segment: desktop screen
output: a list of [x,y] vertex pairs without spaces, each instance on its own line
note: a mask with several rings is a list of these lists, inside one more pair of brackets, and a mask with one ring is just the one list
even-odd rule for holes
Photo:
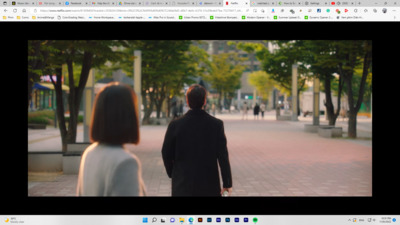
[[[391,203],[397,201],[394,182],[396,178],[396,150],[385,145],[397,139],[385,127],[394,123],[393,113],[395,82],[391,82],[396,73],[396,57],[390,57],[388,53],[395,51],[396,43],[393,27],[379,27],[379,23],[336,23],[329,26],[325,23],[312,24],[298,23],[155,23],[4,23],[3,29],[13,32],[14,40],[8,39],[6,44],[14,48],[5,55],[4,65],[13,65],[13,73],[26,74],[21,83],[27,83],[20,94],[22,138],[19,150],[4,152],[18,155],[23,161],[8,160],[7,171],[18,171],[18,177],[13,173],[5,173],[9,185],[4,186],[11,194],[7,196],[6,216],[11,217],[17,209],[28,214],[142,214],[176,215],[191,216],[214,214],[240,215],[255,214],[367,214],[395,213]],[[131,87],[140,98],[140,142],[136,145],[126,143],[125,148],[137,157],[141,164],[141,174],[145,189],[145,197],[76,197],[81,154],[91,144],[89,136],[90,109],[97,95],[104,86],[113,81],[118,81]],[[172,181],[165,168],[161,151],[168,125],[186,114],[190,110],[184,98],[191,84],[199,84],[207,90],[207,103],[204,109],[205,113],[223,122],[232,176],[232,191],[228,197],[172,197]],[[71,81],[69,74],[73,74],[76,91],[85,64],[82,57],[85,51],[94,52],[96,57],[87,73],[86,83],[83,87],[76,114],[76,138],[63,149],[60,118],[56,111],[62,106],[66,130],[73,122],[73,110],[70,105]],[[220,75],[232,75],[224,70],[235,70],[235,88],[220,92],[216,84]],[[349,100],[348,80],[342,74],[347,72],[350,65],[342,56],[350,52],[354,53],[351,85],[353,104]],[[168,84],[169,90],[156,94],[165,94],[162,102],[149,96],[163,80]],[[170,54],[182,59],[162,64],[157,56],[167,53],[161,49],[169,49]],[[140,58],[141,92],[135,86],[135,60]],[[356,137],[350,137],[350,117],[356,115]],[[327,106],[331,104],[336,117],[334,126],[330,124]],[[65,62],[65,54],[72,54],[71,49],[75,49],[72,65]],[[292,92],[292,81],[297,78],[297,92]],[[359,107],[356,114],[350,112],[352,104]],[[35,32],[27,32],[31,25],[35,25]],[[7,99],[15,101],[6,89]],[[259,108],[258,115],[253,113],[257,103]],[[326,97],[330,86],[331,100]],[[360,99],[360,83],[364,88]],[[56,88],[51,80],[60,85]],[[46,57],[46,64],[41,64]]]

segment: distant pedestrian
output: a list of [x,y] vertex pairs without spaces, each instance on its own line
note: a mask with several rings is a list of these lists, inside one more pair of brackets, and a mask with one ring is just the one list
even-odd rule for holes
[[276,117],[277,121],[280,115],[280,109],[281,111],[282,104],[277,103],[279,104],[276,105]]
[[178,115],[181,116],[183,115],[183,105],[182,100],[179,101],[178,110]]
[[213,116],[215,116],[216,112],[216,108],[215,103],[212,103],[211,110]]
[[341,115],[343,122],[346,117],[346,111],[344,107],[342,107],[340,111],[340,117]]
[[260,108],[262,119],[264,118],[264,114],[265,110],[266,107],[264,103],[261,103]]
[[245,116],[247,121],[248,118],[248,114],[247,116],[248,112],[248,107],[247,102],[244,102],[243,106],[242,107],[242,120],[243,120]]
[[[170,122],[166,132],[164,141],[161,152],[164,164],[168,177],[172,178],[172,196],[221,196],[226,190],[229,195],[232,191],[232,178],[227,146],[227,142],[225,134],[223,121],[213,117],[201,108],[206,104],[206,91],[201,85],[191,85],[187,91],[186,98],[190,109],[184,116]],[[222,179],[222,187],[221,189],[220,174]]]
[[257,119],[255,118],[259,119],[259,114],[260,108],[258,104],[256,102],[256,106],[255,104],[253,111],[254,115],[254,119]]
[[132,153],[127,151],[123,145],[127,143],[139,144],[139,124],[137,112],[138,106],[137,96],[129,86],[114,81],[106,86],[97,94],[94,105],[90,130],[90,138],[93,143],[83,153],[78,174],[77,193],[78,196],[140,196],[145,195],[145,188],[141,173],[141,164],[138,158]]
[[176,102],[173,102],[172,105],[172,113],[173,119],[175,119],[179,117],[178,113],[179,113],[178,107]]

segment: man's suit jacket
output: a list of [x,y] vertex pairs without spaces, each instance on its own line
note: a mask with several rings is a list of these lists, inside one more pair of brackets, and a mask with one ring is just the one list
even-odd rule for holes
[[185,115],[178,119],[171,121],[168,127],[165,137],[162,149],[162,155],[167,174],[172,180],[172,196],[221,196],[221,187],[219,175],[218,165],[219,163],[224,188],[228,188],[232,187],[232,179],[230,166],[227,147],[227,141],[225,136],[223,122],[211,116],[203,110],[197,109],[191,109]]

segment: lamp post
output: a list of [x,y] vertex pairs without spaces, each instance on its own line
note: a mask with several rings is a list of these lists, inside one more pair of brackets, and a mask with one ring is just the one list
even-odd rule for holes
[[94,70],[93,68],[89,73],[88,79],[84,90],[84,99],[83,97],[84,103],[84,126],[83,124],[84,131],[83,142],[89,142],[89,130],[91,119],[93,105],[94,97]]
[[321,124],[319,122],[320,107],[319,102],[320,104],[320,93],[319,95],[320,89],[320,81],[318,77],[316,76],[314,76],[313,83],[313,125],[317,126],[317,125]]
[[297,97],[298,99],[297,92],[297,80],[298,70],[298,66],[297,64],[293,64],[292,67],[292,121],[298,121],[298,114]]
[[142,59],[141,52],[140,50],[134,50],[134,90],[137,96],[138,108],[138,115],[139,125],[141,125],[142,124],[141,113],[142,98],[141,95],[141,63]]

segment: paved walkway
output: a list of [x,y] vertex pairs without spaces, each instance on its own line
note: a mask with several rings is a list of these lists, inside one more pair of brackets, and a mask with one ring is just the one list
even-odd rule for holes
[[[372,126],[371,119],[359,118],[358,133],[362,138],[355,140],[351,140],[344,138],[329,139],[320,137],[316,134],[304,132],[304,124],[312,123],[311,117],[300,117],[298,122],[275,120],[274,112],[269,112],[264,119],[254,120],[251,114],[247,120],[241,120],[241,116],[237,114],[233,115],[226,114],[216,116],[224,120],[233,178],[233,191],[232,196],[372,196]],[[139,145],[126,145],[127,149],[137,155],[140,159],[142,164],[143,178],[146,185],[148,196],[171,196],[171,183],[165,172],[161,156],[161,147],[167,126],[142,126],[141,131],[141,140]],[[29,196],[74,196],[75,192],[77,175],[69,175],[42,173],[29,173],[28,192]],[[60,143],[60,137],[54,137],[48,129],[47,139],[44,134],[40,136],[38,131],[28,130],[28,151],[37,151],[50,148],[46,143],[50,145],[53,150],[57,149],[57,139]],[[342,122],[340,118],[336,126],[342,126],[344,131],[347,132],[347,121]],[[327,123],[322,117],[321,124]]]

